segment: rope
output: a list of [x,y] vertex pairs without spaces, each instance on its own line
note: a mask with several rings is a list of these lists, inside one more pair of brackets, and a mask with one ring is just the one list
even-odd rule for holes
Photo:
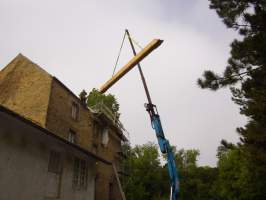
[[[118,62],[120,57],[124,42],[126,36],[126,32],[125,31],[123,38],[119,51],[118,56],[115,63],[113,71],[112,76],[113,77],[117,67]],[[135,39],[130,36],[130,38],[134,44],[136,44],[140,49],[144,49],[143,48]]]
[[126,35],[126,34],[125,32],[123,38],[119,51],[118,56],[115,63],[112,75],[113,78],[118,62],[121,54],[121,52],[124,42]]
[[134,44],[136,44],[140,49],[144,49],[143,48],[134,38],[133,39],[131,35],[130,38]]

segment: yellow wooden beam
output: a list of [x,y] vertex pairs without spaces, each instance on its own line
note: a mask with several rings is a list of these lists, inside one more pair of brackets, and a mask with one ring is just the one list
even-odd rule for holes
[[110,79],[101,87],[99,91],[102,93],[106,92],[107,90],[119,80],[128,72],[141,61],[155,49],[159,46],[160,46],[163,41],[163,40],[158,39],[154,39],[143,49],[135,56],[125,65]]

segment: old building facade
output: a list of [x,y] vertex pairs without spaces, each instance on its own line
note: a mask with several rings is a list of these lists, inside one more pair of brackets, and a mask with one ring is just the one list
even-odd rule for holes
[[[4,178],[0,178],[0,199],[6,200],[13,199],[16,192],[27,199],[86,199],[107,200],[122,199],[112,164],[121,172],[121,161],[122,143],[127,140],[123,133],[122,126],[100,110],[89,108],[61,82],[24,56],[20,54],[0,72],[0,105],[2,109],[0,117],[0,158],[0,173]],[[10,191],[4,194],[1,190]],[[8,165],[14,165],[11,169]],[[10,121],[7,120],[9,115]]]

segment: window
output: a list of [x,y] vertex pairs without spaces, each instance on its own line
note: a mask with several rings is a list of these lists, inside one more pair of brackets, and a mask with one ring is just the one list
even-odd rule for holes
[[76,133],[72,130],[71,129],[69,130],[68,141],[72,143],[76,143]]
[[86,160],[82,160],[82,159],[75,158],[74,163],[73,183],[73,188],[79,190],[85,190],[87,187],[88,165]]
[[94,121],[93,126],[93,139],[96,140],[97,140],[97,138],[99,130],[99,127]]
[[98,152],[98,147],[97,143],[93,143],[92,148],[92,152],[95,154],[99,153]]
[[109,140],[109,133],[108,128],[104,128],[102,132],[102,145],[105,147],[107,147]]
[[77,103],[73,102],[72,105],[71,113],[71,117],[75,120],[78,120],[79,111],[79,107]]
[[61,171],[61,165],[62,167],[61,161],[61,157],[60,153],[55,151],[51,151],[50,154],[49,162],[48,167],[48,172],[55,173],[55,174],[59,174]]

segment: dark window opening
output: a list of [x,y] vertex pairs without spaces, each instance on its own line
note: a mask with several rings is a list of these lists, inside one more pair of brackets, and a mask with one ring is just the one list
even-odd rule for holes
[[48,167],[48,172],[55,173],[55,174],[59,174],[61,172],[61,168],[62,164],[61,161],[61,157],[60,153],[55,151],[51,151],[50,154],[49,162]]
[[76,143],[77,141],[75,140],[77,140],[76,136],[77,138],[76,132],[70,129],[69,131],[68,140],[68,141],[72,143]]
[[74,163],[73,181],[73,188],[79,190],[85,190],[87,187],[88,169],[88,165],[86,160],[82,160],[82,159],[75,158]]
[[77,103],[73,102],[72,105],[71,113],[71,117],[75,120],[78,120],[79,111],[79,107]]

